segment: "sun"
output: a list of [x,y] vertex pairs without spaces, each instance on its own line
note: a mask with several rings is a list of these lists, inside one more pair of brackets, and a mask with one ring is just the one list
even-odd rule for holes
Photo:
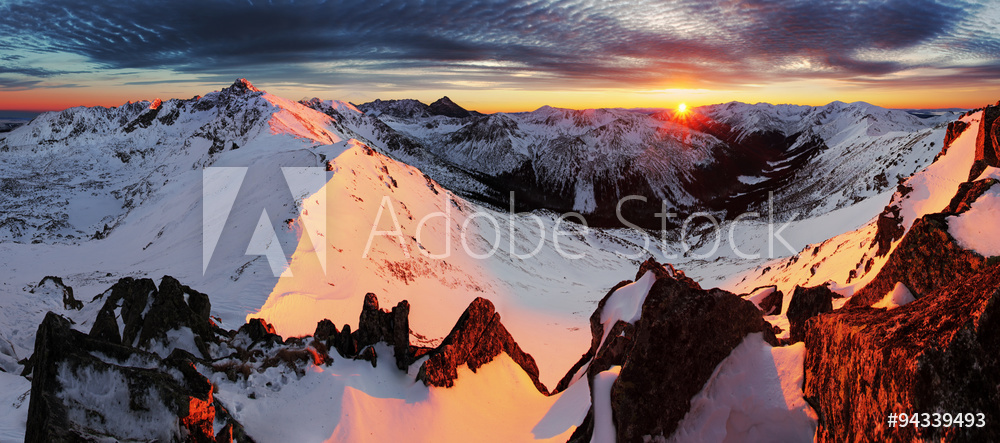
[[684,103],[682,103],[678,105],[677,110],[678,113],[682,114],[687,112],[687,105]]

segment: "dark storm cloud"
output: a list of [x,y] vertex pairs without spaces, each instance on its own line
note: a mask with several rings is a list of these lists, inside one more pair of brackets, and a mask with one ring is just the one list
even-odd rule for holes
[[[161,68],[225,79],[244,74],[268,81],[344,84],[362,82],[431,86],[448,80],[414,72],[460,72],[463,80],[549,85],[571,80],[605,85],[636,86],[685,77],[698,84],[735,84],[765,81],[775,76],[839,78],[878,76],[921,66],[922,62],[866,59],[864,51],[892,51],[937,44],[951,57],[996,59],[998,46],[996,36],[962,25],[983,6],[924,0],[893,0],[878,2],[755,1],[737,2],[588,2],[430,0],[419,2],[357,1],[198,1],[146,2],[132,1],[83,3],[73,0],[49,0],[0,6],[0,51],[10,48],[39,52],[63,52],[80,55],[109,68]],[[796,70],[782,66],[794,60],[809,60],[808,68]],[[338,62],[344,64],[318,68],[312,63]],[[988,73],[972,70],[971,76],[996,77]],[[498,66],[476,66],[476,62],[500,62]],[[41,73],[21,72],[26,76],[42,77]]]

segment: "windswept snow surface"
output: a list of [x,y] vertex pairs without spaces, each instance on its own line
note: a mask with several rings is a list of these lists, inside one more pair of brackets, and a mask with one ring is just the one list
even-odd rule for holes
[[616,430],[613,419],[611,400],[611,390],[621,371],[621,366],[612,366],[611,368],[596,375],[594,379],[594,391],[593,396],[594,406],[594,428],[591,443],[613,443],[616,439]]
[[805,345],[801,342],[789,346],[773,348],[764,341],[760,333],[749,334],[719,365],[703,388],[691,401],[691,409],[681,421],[676,432],[668,441],[675,442],[740,442],[765,441],[803,442],[812,441],[815,432],[817,416],[804,399],[802,391],[804,373],[802,368],[805,356]]
[[[409,375],[396,369],[390,347],[380,344],[375,347],[380,360],[375,368],[368,362],[337,357],[331,366],[309,366],[304,376],[298,378],[279,367],[270,368],[262,374],[252,374],[247,381],[231,382],[221,373],[213,381],[220,387],[217,395],[257,441],[336,442],[377,442],[396,441],[419,442],[459,441],[566,441],[586,414],[589,407],[589,391],[587,383],[577,383],[562,393],[547,397],[538,392],[527,375],[508,355],[502,354],[474,372],[464,366],[458,368],[458,378],[452,388],[427,387],[413,379],[420,364],[412,365]],[[247,398],[252,392],[256,399]]]

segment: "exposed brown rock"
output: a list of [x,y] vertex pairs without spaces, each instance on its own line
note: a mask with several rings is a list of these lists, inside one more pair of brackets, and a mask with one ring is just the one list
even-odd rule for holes
[[870,246],[878,245],[878,249],[875,255],[880,257],[886,255],[891,248],[893,242],[902,238],[905,232],[900,214],[900,208],[895,205],[885,206],[883,211],[879,215],[876,223],[877,229],[874,237]]
[[[974,275],[948,279],[945,287],[928,292],[910,304],[892,310],[864,308],[841,310],[820,316],[813,320],[806,334],[805,393],[820,417],[816,441],[922,441],[971,442],[1000,440],[1000,408],[1000,324],[1000,267],[992,267]],[[886,420],[889,413],[917,413],[983,413],[986,427],[889,427]]]
[[962,248],[949,234],[945,214],[930,214],[916,220],[875,278],[852,297],[847,303],[848,307],[870,306],[880,300],[893,289],[898,281],[909,287],[915,298],[919,298],[953,281],[965,278],[981,270],[986,259],[971,251]]
[[959,185],[959,188],[947,207],[942,212],[951,214],[960,214],[967,211],[971,208],[971,204],[991,188],[999,182],[994,179],[985,179],[972,182],[965,182]]
[[548,394],[548,389],[538,380],[538,368],[533,358],[522,350],[501,322],[499,315],[491,301],[478,296],[467,308],[451,331],[423,364],[416,378],[428,386],[451,387],[458,376],[457,372],[459,367],[466,365],[474,372],[480,367],[490,362],[502,352],[507,354],[524,370],[541,393]]
[[[373,293],[368,293],[365,298],[359,320],[358,330],[353,333],[357,349],[363,349],[382,341],[394,346],[394,354],[398,368],[405,371],[413,360],[410,355],[408,318],[409,310],[409,303],[405,300],[401,301],[390,311],[380,310],[377,296]],[[349,343],[344,343],[345,347],[350,347]],[[348,331],[345,326],[345,334]]]
[[952,144],[970,125],[962,120],[956,120],[949,123],[946,132],[942,149],[935,157],[934,160],[935,161],[942,156],[945,155]]
[[973,165],[970,171],[969,181],[973,181],[989,166],[996,167],[1000,167],[1000,143],[998,139],[1000,133],[1000,101],[996,105],[988,106],[984,108],[980,125],[979,132],[977,136],[975,157]]
[[761,289],[770,288],[774,289],[772,293],[764,297],[760,302],[758,306],[765,315],[779,315],[783,306],[783,295],[782,291],[778,290],[775,285],[754,288],[750,293],[754,293]]
[[807,287],[796,286],[793,292],[786,315],[788,319],[790,335],[789,339],[791,343],[802,341],[805,335],[807,320],[819,314],[832,311],[832,298],[841,298],[825,286]]

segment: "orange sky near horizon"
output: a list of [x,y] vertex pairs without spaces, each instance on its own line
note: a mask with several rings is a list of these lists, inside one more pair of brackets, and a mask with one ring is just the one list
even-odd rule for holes
[[[619,89],[572,90],[558,91],[503,89],[494,90],[472,89],[442,90],[387,91],[383,94],[369,91],[363,92],[281,85],[255,84],[260,88],[276,95],[295,100],[316,97],[361,103],[374,100],[414,98],[428,104],[445,95],[465,108],[487,113],[530,111],[544,105],[575,109],[620,107],[625,108],[672,108],[683,101],[691,107],[734,101],[752,103],[763,102],[775,104],[822,105],[838,100],[846,102],[863,101],[887,108],[975,108],[1000,101],[1000,87],[940,90],[889,88],[857,88],[853,91],[846,87],[808,91],[812,86],[803,84],[801,88],[784,86],[780,88],[762,87],[720,91],[697,89],[673,89],[646,91],[631,91]],[[223,88],[229,85],[187,84],[183,86],[164,84],[144,86],[116,86],[38,89],[15,91],[0,91],[0,110],[41,112],[55,111],[77,106],[118,106],[131,101],[178,98],[189,98]]]

